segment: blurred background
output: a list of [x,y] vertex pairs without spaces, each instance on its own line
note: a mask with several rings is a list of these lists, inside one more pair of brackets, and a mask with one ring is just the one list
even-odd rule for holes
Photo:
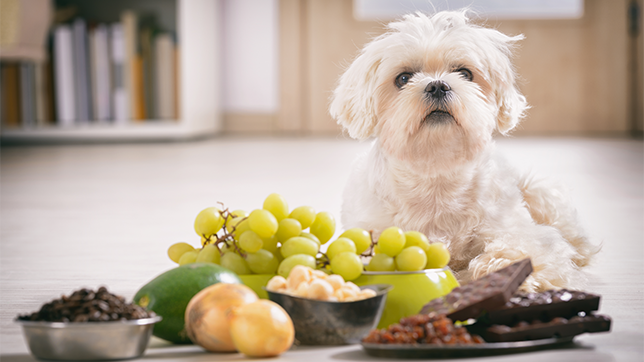
[[521,87],[532,108],[514,135],[642,135],[644,107],[644,40],[641,29],[641,0],[479,1],[374,0],[0,0],[0,57],[2,64],[2,143],[75,141],[192,139],[216,134],[337,135],[342,132],[328,114],[329,97],[340,74],[366,42],[385,31],[383,25],[405,13],[471,7],[475,21],[510,35],[525,34],[514,56]]

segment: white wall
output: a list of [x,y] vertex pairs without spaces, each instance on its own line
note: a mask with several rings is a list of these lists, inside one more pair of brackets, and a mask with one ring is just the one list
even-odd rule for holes
[[223,113],[277,113],[279,100],[278,65],[278,0],[222,0],[223,23],[222,78]]

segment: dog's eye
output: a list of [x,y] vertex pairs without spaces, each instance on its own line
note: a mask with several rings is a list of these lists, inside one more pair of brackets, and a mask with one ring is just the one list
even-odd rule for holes
[[413,75],[410,73],[405,72],[398,75],[395,81],[396,86],[399,88],[401,88],[410,81]]
[[465,68],[460,68],[455,71],[464,78],[469,81],[472,81],[473,79],[473,75],[471,71],[469,69]]

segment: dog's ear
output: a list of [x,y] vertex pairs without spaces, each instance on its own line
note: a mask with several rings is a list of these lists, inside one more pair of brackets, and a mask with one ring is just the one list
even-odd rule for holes
[[503,84],[498,88],[497,97],[497,101],[499,105],[499,110],[497,118],[497,129],[501,134],[506,135],[513,129],[516,127],[528,108],[526,99],[518,90],[513,81],[509,84]]
[[529,107],[524,96],[520,92],[517,86],[515,72],[511,62],[511,54],[514,43],[525,38],[521,35],[510,37],[505,35],[495,30],[487,30],[499,50],[503,55],[497,58],[492,71],[496,74],[491,74],[494,83],[496,100],[498,106],[497,125],[497,129],[501,134],[505,135],[515,128],[524,116],[526,111]]
[[381,61],[379,57],[371,56],[369,52],[364,51],[354,61],[340,78],[338,85],[334,92],[329,111],[331,116],[342,126],[346,129],[352,138],[362,140],[372,136],[377,122],[377,114],[376,93],[378,92],[377,75]]

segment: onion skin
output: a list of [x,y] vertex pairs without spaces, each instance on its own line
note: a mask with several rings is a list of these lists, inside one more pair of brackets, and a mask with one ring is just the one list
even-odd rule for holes
[[268,300],[258,300],[258,301],[240,306],[233,310],[229,313],[230,325],[230,331],[234,344],[238,351],[250,357],[271,357],[279,355],[289,349],[293,343],[294,339],[294,327],[291,319],[284,309],[276,303]]
[[258,297],[252,289],[242,284],[235,284],[217,283],[202,290],[191,299],[186,309],[185,318],[185,327],[188,337],[196,344],[212,352],[233,352],[237,350],[231,337],[229,320],[227,316],[231,311],[240,306],[257,301]]

